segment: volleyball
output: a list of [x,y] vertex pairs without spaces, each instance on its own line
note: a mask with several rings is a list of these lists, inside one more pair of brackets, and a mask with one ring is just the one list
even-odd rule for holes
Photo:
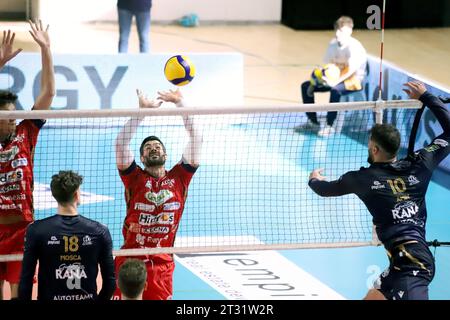
[[165,77],[173,84],[179,86],[183,86],[191,82],[195,75],[195,66],[189,58],[183,55],[177,55],[168,59],[165,65],[164,70]]
[[326,65],[316,68],[312,72],[310,81],[311,85],[316,86],[325,85],[325,83],[323,78],[325,77],[331,81],[334,82],[338,80],[340,76],[340,69],[334,64],[326,64]]

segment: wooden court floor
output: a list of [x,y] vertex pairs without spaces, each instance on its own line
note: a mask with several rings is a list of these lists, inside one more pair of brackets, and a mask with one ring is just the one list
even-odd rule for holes
[[[280,105],[300,103],[300,83],[307,79],[314,65],[320,64],[328,43],[334,35],[334,31],[296,31],[280,24],[260,24],[256,25],[207,25],[194,28],[188,28],[172,25],[151,25],[151,52],[158,53],[222,52],[241,52],[244,56],[244,105]],[[410,72],[450,89],[450,28],[430,28],[428,29],[404,29],[386,30],[384,59]],[[50,26],[53,53],[78,53],[113,54],[117,52],[118,28],[117,23],[91,23],[75,25],[54,24]],[[28,31],[28,25],[24,22],[0,22],[0,29],[11,29],[17,32],[16,45],[27,51],[37,51],[38,47],[33,43]],[[380,40],[380,31],[372,30],[355,30],[354,35],[365,47],[369,54],[379,56]],[[134,25],[130,40],[129,52],[138,53],[138,39],[136,30]]]

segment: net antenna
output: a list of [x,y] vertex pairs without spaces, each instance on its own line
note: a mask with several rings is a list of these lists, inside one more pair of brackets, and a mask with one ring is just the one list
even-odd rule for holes
[[382,76],[383,72],[382,65],[383,59],[384,45],[384,41],[385,21],[385,10],[386,0],[383,0],[382,18],[381,33],[380,53],[380,66],[379,83],[379,87],[378,100],[381,101],[382,99]]

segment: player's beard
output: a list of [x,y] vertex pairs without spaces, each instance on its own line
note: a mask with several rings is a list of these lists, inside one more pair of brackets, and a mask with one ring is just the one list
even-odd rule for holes
[[370,151],[370,148],[368,151],[368,155],[367,162],[372,165],[374,162],[373,157]]
[[165,155],[163,155],[153,158],[153,155],[152,155],[144,158],[144,165],[147,167],[163,166],[165,163],[166,162]]
[[7,140],[11,140],[13,137],[15,133],[16,127],[15,121],[13,122],[8,121],[10,120],[6,120],[9,122],[3,121],[0,125],[0,141],[3,142]]

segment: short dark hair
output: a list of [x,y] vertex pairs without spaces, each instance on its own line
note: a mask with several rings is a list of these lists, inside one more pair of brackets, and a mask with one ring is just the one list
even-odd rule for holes
[[75,193],[79,188],[83,181],[83,177],[75,172],[71,171],[59,171],[59,173],[52,176],[51,187],[51,191],[53,196],[59,204],[71,203],[74,199]]
[[160,142],[163,148],[164,152],[166,152],[166,149],[164,145],[160,139],[158,137],[154,136],[147,136],[142,142],[140,148],[140,155],[142,155],[143,154],[144,146],[146,142],[155,140],[156,141]]
[[127,259],[121,266],[118,273],[118,284],[119,288],[124,295],[130,299],[134,299],[138,297],[140,293],[144,290],[147,279],[147,272],[145,264],[142,260],[136,259]]
[[14,93],[10,91],[4,90],[0,90],[0,107],[2,107],[7,104],[10,103],[11,103],[15,104],[17,100],[18,96]]
[[392,125],[388,124],[375,124],[370,131],[370,139],[382,148],[388,155],[393,157],[396,156],[400,147],[401,138],[400,133],[396,127]]
[[335,21],[334,25],[334,29],[336,30],[341,28],[344,26],[349,26],[347,27],[353,28],[354,25],[353,20],[351,17],[345,16],[341,16],[340,18]]

